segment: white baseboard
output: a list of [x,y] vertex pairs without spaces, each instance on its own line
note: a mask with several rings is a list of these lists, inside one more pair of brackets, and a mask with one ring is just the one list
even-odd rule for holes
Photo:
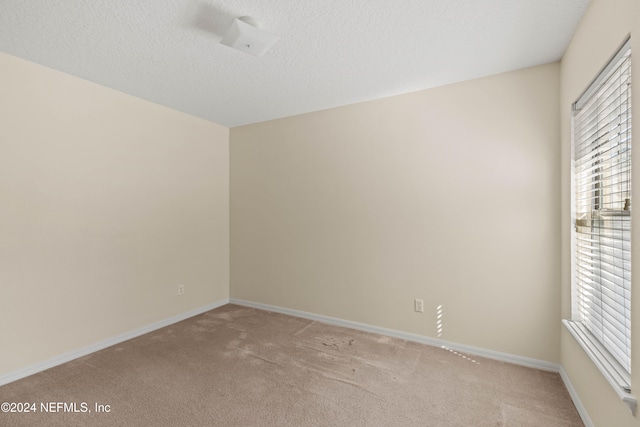
[[582,420],[586,427],[595,427],[590,418],[584,406],[581,401],[577,392],[573,386],[564,368],[565,367],[560,366],[560,375],[568,391],[579,414]]
[[167,326],[225,305],[229,303],[228,298],[220,301],[201,307],[143,327],[117,336],[55,357],[33,365],[0,376],[0,386],[7,384],[45,370],[65,363],[103,349]]
[[233,304],[286,314],[330,324],[384,335],[433,346],[495,360],[552,372],[560,372],[560,365],[558,364],[531,358],[475,347],[410,333],[370,325],[312,313],[238,299],[232,298],[228,301]]

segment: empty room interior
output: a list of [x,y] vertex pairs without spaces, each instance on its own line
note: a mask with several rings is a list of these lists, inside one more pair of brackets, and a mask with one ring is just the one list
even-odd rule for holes
[[[11,1],[0,2],[0,400],[0,425],[302,425],[553,426],[640,427],[636,398],[640,393],[640,294],[629,270],[640,261],[640,220],[631,214],[633,194],[638,192],[640,153],[629,149],[640,137],[640,85],[640,54],[640,2],[636,0],[437,0],[325,2],[253,1]],[[614,84],[616,136],[582,147],[582,111],[602,108],[598,92]],[[602,159],[614,151],[627,160],[611,178]],[[597,176],[597,184],[580,184],[580,167]],[[593,289],[579,280],[586,275],[602,295],[594,306]],[[595,204],[580,212],[583,188]],[[613,234],[581,240],[608,225]],[[607,207],[621,192],[624,206]],[[608,295],[618,304],[610,316]]]

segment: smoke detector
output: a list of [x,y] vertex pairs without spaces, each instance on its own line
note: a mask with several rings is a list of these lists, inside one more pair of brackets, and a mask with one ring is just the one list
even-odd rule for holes
[[239,18],[235,18],[231,26],[225,34],[220,43],[227,46],[231,47],[246,53],[259,57],[263,56],[281,37],[267,32],[258,28],[258,23],[256,19],[251,17],[244,16]]

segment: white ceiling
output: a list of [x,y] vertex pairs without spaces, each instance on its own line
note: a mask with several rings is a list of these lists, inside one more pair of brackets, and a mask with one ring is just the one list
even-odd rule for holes
[[[308,112],[442,85],[560,60],[590,0],[166,0],[0,0],[0,50],[7,53],[230,127]],[[260,59],[218,43],[234,18],[248,15],[259,19],[262,29],[280,35],[280,41]]]

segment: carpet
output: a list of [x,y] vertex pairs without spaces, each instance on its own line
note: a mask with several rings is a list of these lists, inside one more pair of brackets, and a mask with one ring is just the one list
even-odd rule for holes
[[34,411],[15,413],[0,413],[0,426],[379,426],[571,427],[583,425],[559,374],[472,356],[426,345],[271,312],[230,304],[0,387],[0,402],[13,402],[15,410],[28,408]]

